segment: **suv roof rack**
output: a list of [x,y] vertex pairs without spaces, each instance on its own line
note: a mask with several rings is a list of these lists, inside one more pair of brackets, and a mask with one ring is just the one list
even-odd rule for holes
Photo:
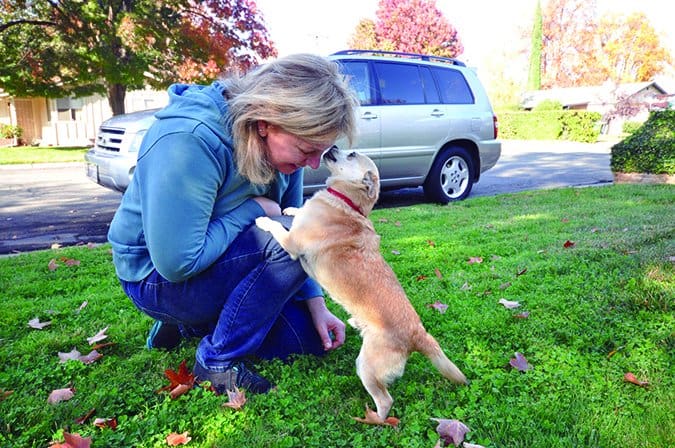
[[391,56],[403,58],[417,59],[426,61],[446,63],[449,64],[466,67],[465,63],[457,59],[432,55],[428,55],[413,53],[378,50],[363,50],[351,49],[349,50],[344,50],[331,54],[334,55],[358,55]]

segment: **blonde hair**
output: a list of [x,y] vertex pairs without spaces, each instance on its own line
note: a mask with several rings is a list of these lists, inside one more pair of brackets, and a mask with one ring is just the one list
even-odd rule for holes
[[267,160],[265,142],[257,132],[257,121],[262,120],[311,143],[317,143],[345,136],[351,146],[355,140],[356,130],[355,109],[359,102],[339,72],[337,64],[320,56],[308,54],[297,54],[281,58],[258,67],[242,76],[232,76],[224,81],[226,90],[225,95],[230,107],[235,159],[240,173],[252,182],[258,184],[268,184],[274,180],[276,170]]

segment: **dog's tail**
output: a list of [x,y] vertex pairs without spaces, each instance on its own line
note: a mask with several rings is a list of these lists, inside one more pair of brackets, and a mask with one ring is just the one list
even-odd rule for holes
[[431,362],[439,371],[443,376],[455,383],[462,384],[468,384],[468,381],[465,376],[455,364],[449,360],[434,337],[430,334],[425,332],[425,334],[419,338],[417,345],[416,350],[428,357]]

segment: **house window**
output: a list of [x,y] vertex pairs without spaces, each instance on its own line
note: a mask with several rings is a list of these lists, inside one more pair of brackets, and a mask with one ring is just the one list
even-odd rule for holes
[[78,117],[83,106],[82,99],[74,98],[56,98],[57,117],[58,121],[75,121]]

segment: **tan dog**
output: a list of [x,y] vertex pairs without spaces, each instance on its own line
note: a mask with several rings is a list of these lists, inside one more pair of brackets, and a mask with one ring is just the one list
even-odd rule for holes
[[355,152],[347,153],[334,147],[323,155],[323,159],[331,174],[327,181],[328,188],[317,192],[299,209],[286,209],[283,213],[296,215],[289,232],[281,224],[266,217],[258,218],[255,223],[264,230],[271,232],[280,245],[294,258],[299,258],[305,271],[325,289],[333,300],[342,306],[351,316],[349,323],[360,331],[363,341],[360,353],[356,361],[356,370],[365,388],[376,404],[377,414],[366,415],[366,423],[384,424],[393,402],[386,387],[402,375],[409,355],[415,351],[423,353],[445,377],[457,383],[466,383],[466,377],[446,356],[435,339],[426,331],[392,270],[381,255],[378,236],[368,216],[379,196],[379,175],[376,165],[366,156]]

